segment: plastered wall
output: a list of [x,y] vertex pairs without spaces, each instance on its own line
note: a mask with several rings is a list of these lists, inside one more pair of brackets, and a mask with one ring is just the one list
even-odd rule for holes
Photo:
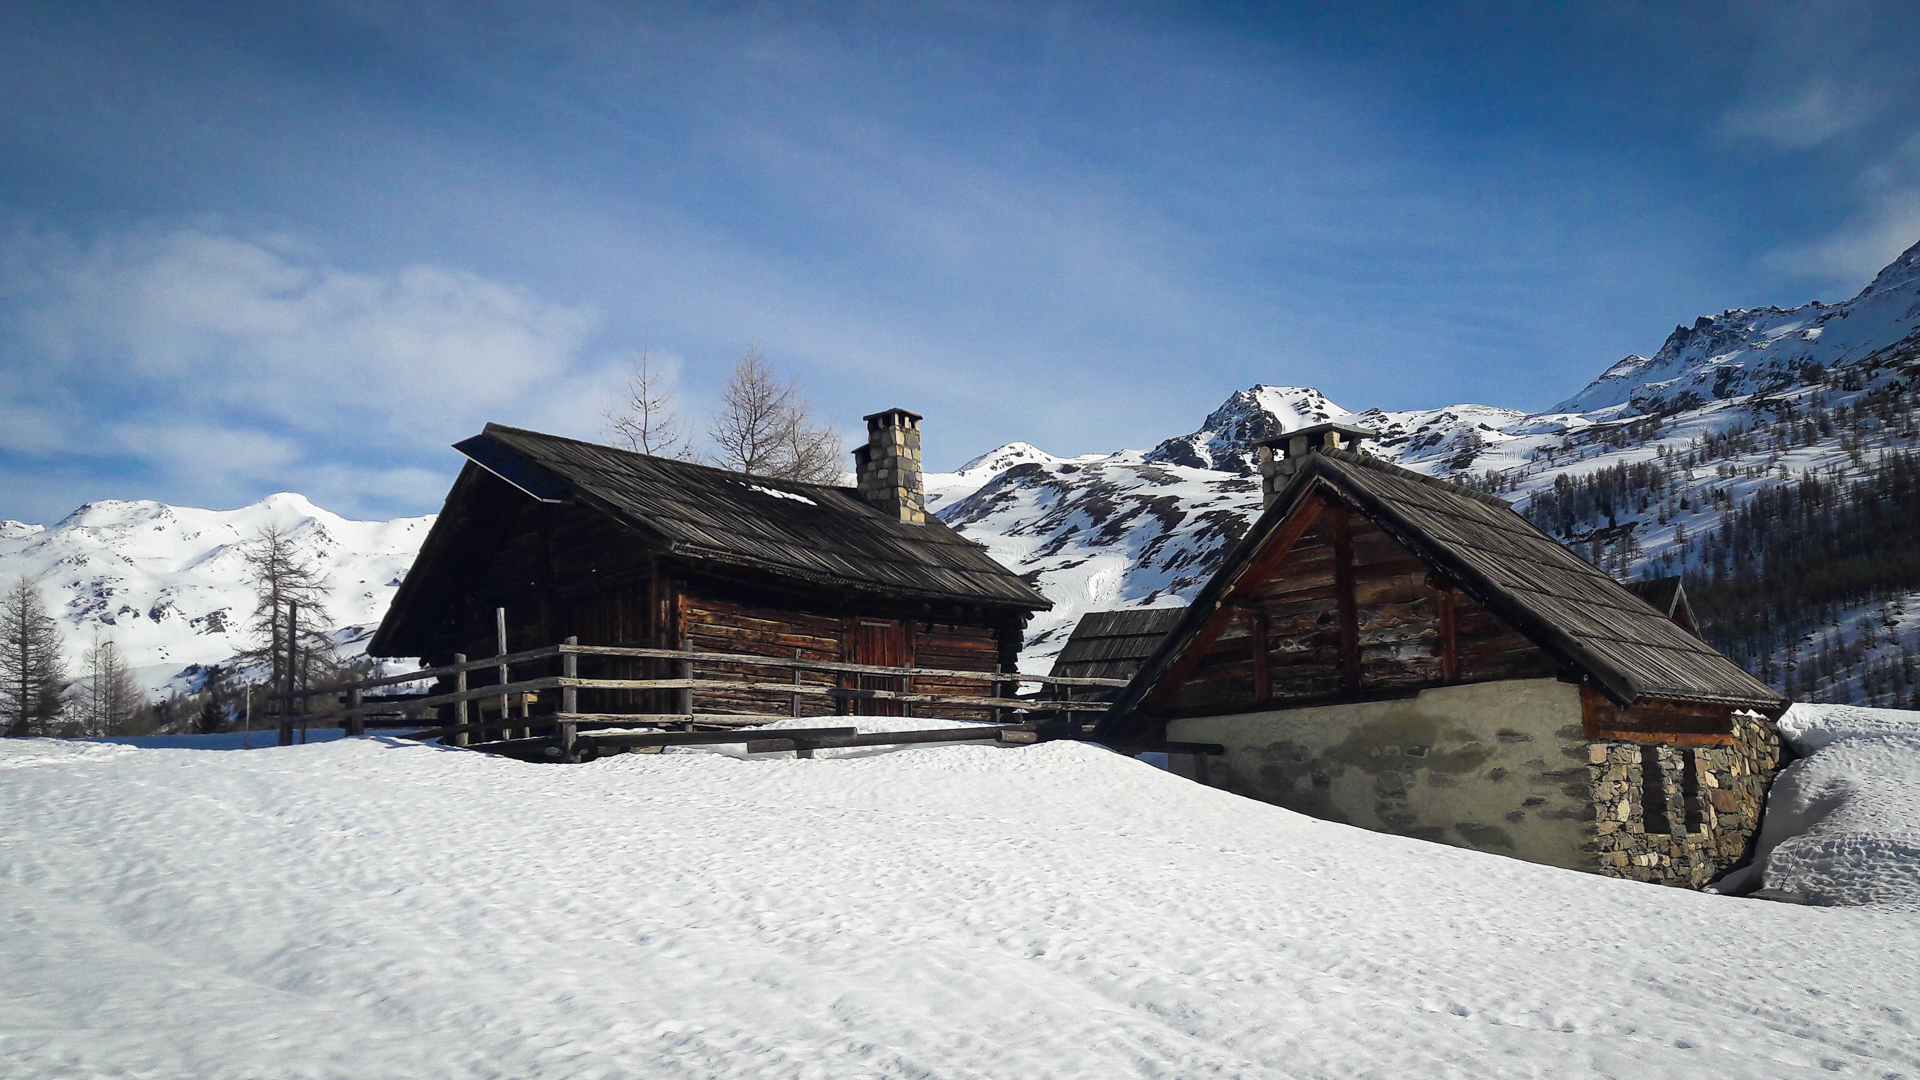
[[1415,698],[1170,721],[1168,741],[1218,743],[1228,748],[1224,757],[1170,756],[1170,767],[1191,778],[1316,817],[1570,868],[1599,869],[1593,843],[1595,815],[1588,743],[1584,738],[1578,687],[1549,677],[1430,688]]

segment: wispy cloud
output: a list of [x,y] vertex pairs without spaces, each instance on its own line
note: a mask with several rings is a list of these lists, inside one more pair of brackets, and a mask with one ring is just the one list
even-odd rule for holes
[[5,425],[0,447],[18,455],[113,459],[186,485],[208,498],[256,490],[261,483],[325,481],[348,510],[421,497],[420,476],[409,468],[492,417],[525,415],[529,400],[543,403],[542,419],[587,435],[592,423],[553,415],[553,405],[572,400],[584,418],[614,373],[582,358],[596,316],[462,271],[424,265],[373,273],[340,268],[286,240],[202,228],[136,229],[81,243],[59,234],[21,230],[0,256],[0,317],[7,325],[0,414],[22,422]]
[[1804,150],[1820,146],[1836,136],[1863,127],[1874,120],[1873,97],[1858,87],[1838,87],[1824,79],[1816,79],[1729,110],[1719,124],[1720,135],[1733,139],[1753,139],[1784,149]]

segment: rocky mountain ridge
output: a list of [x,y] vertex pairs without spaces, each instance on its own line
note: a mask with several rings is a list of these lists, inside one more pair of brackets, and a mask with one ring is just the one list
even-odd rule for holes
[[[1913,389],[1920,386],[1920,245],[1915,245],[1845,304],[1731,310],[1678,329],[1652,357],[1626,357],[1554,409],[1535,414],[1473,403],[1423,410],[1347,410],[1313,388],[1259,384],[1233,393],[1193,431],[1145,448],[1062,458],[1023,441],[993,449],[954,471],[926,476],[927,507],[1037,585],[1056,605],[1031,625],[1024,665],[1043,671],[1084,611],[1185,603],[1260,511],[1252,440],[1264,431],[1338,420],[1378,431],[1369,451],[1408,468],[1493,489],[1526,513],[1557,499],[1550,522],[1559,536],[1618,575],[1688,571],[1690,552],[1728,509],[1804,474],[1843,480],[1870,470],[1872,455],[1914,446]],[[218,663],[247,645],[240,616],[248,609],[238,549],[269,519],[295,530],[337,583],[335,624],[364,628],[376,623],[432,519],[353,523],[287,494],[239,510],[209,511],[147,503],[90,503],[53,527],[0,522],[0,575],[27,573],[44,588],[76,653],[98,632],[113,637],[155,687],[187,665]],[[1587,505],[1564,493],[1609,478],[1622,468],[1664,468],[1657,493]],[[1834,414],[1866,418],[1850,431],[1821,425]],[[1833,615],[1836,627],[1859,618],[1864,607]],[[1920,621],[1920,592],[1905,607]]]

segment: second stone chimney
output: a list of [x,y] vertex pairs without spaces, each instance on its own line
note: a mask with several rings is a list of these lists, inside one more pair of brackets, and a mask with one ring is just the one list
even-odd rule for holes
[[1329,449],[1359,452],[1362,441],[1377,437],[1377,433],[1369,429],[1335,423],[1325,423],[1287,432],[1272,433],[1259,440],[1259,460],[1262,479],[1263,509],[1270,508],[1292,476],[1298,461],[1311,453]]
[[924,525],[925,519],[919,422],[922,416],[903,409],[896,408],[865,416],[869,441],[853,450],[858,490],[863,499],[902,522]]

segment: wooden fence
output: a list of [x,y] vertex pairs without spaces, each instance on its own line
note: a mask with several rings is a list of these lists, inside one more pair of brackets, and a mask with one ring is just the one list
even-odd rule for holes
[[[1046,713],[1105,712],[1107,703],[1021,697],[1001,691],[1029,683],[1050,687],[1124,687],[1126,680],[870,665],[754,655],[615,646],[581,645],[571,638],[563,644],[472,660],[457,654],[453,664],[275,695],[280,701],[333,696],[338,705],[301,717],[304,725],[340,723],[352,735],[363,734],[369,717],[421,715],[451,706],[454,721],[413,733],[413,738],[441,738],[449,745],[519,752],[571,762],[581,760],[584,751],[641,746],[739,742],[753,749],[809,751],[818,746],[877,745],[873,740],[901,742],[959,741],[965,737],[1031,743],[1036,724],[1001,724],[1007,712]],[[850,729],[798,729],[748,733],[693,730],[760,726],[781,717],[772,714],[700,713],[693,710],[691,692],[701,690],[748,690],[791,697],[790,716],[805,716],[804,699],[824,699],[835,707],[862,701],[891,703],[903,715],[937,716],[942,707],[989,709],[995,723],[980,725],[989,734],[964,729],[860,735]],[[661,713],[581,712],[577,703],[580,690],[679,691],[684,711]],[[580,657],[671,661],[679,665],[680,677],[639,679],[582,678],[579,674]],[[801,683],[801,671],[894,679],[893,690]],[[451,677],[454,691],[411,697],[390,695],[370,701],[368,691],[382,687]],[[918,677],[981,684],[983,693],[968,695],[915,693],[911,682]],[[794,682],[772,682],[720,671],[697,676],[695,665],[792,670]],[[589,736],[582,732],[617,728],[682,726],[685,731]],[[515,678],[512,669],[536,663],[549,670],[557,657],[562,673]],[[557,708],[536,715],[531,708],[535,695],[558,690]],[[469,673],[490,670],[495,682],[469,688]],[[494,702],[495,716],[470,718],[469,707]],[[552,730],[551,736],[534,736],[535,727]]]

